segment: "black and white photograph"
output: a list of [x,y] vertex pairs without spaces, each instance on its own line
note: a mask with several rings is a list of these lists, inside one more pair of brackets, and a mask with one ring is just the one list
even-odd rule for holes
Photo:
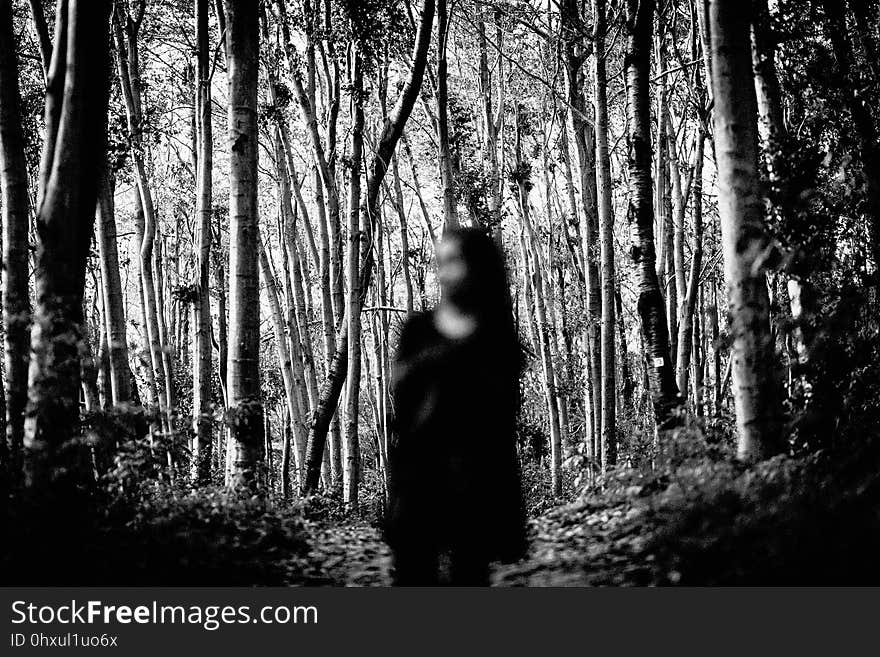
[[[308,625],[332,609],[307,602],[310,589],[335,589],[376,618],[385,607],[365,589],[429,589],[426,599],[460,589],[486,609],[508,589],[866,587],[880,584],[880,6],[878,0],[0,0],[0,170],[2,219],[0,413],[0,588],[78,587],[61,608],[18,593],[0,612],[9,626],[3,647],[131,648],[133,639],[88,624],[168,623],[177,613],[161,595],[144,603],[88,595],[94,587],[172,587],[203,605],[224,604],[196,591],[232,586],[258,598],[298,590],[297,605],[217,611],[196,606],[178,619],[212,633],[215,624]],[[50,635],[46,623],[74,623]]]

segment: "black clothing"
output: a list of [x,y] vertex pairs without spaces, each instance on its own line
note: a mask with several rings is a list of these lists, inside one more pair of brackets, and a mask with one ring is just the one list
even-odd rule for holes
[[389,454],[389,505],[386,516],[386,533],[394,554],[398,584],[436,584],[439,554],[450,553],[452,584],[485,584],[488,580],[488,565],[491,560],[514,561],[522,555],[525,548],[525,524],[515,443],[515,418],[519,400],[518,380],[520,357],[519,344],[484,326],[464,339],[449,339],[436,330],[433,313],[412,316],[403,328],[393,369],[392,390],[394,413]]

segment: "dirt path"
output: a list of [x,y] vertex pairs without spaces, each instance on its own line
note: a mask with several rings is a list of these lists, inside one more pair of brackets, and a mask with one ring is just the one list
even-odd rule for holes
[[[652,571],[650,556],[643,553],[646,540],[640,531],[645,527],[639,521],[641,511],[632,506],[599,510],[565,505],[529,522],[530,546],[529,555],[522,561],[510,565],[497,564],[493,570],[492,581],[493,586],[564,586],[646,584],[657,578]],[[315,528],[313,547],[309,557],[317,565],[316,580],[329,584],[355,586],[388,586],[391,582],[391,554],[378,529],[370,525],[341,525]]]

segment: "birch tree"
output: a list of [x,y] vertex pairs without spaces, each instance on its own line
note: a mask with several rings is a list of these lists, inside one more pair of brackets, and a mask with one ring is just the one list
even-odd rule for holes
[[6,426],[4,442],[8,447],[12,463],[17,463],[21,455],[23,442],[25,411],[27,400],[27,373],[29,354],[29,335],[31,310],[28,286],[28,241],[30,205],[22,123],[18,62],[13,31],[12,0],[0,0],[0,182],[2,186],[3,268],[2,283],[5,368]]
[[[366,196],[362,210],[368,214],[368,227],[379,210],[379,192],[391,158],[402,135],[407,121],[420,92],[426,67],[435,7],[433,0],[424,0],[413,50],[412,63],[408,77],[388,118],[385,122],[368,172]],[[304,490],[310,492],[317,489],[320,476],[320,466],[330,422],[337,405],[348,369],[348,334],[343,334],[342,339],[337,339],[337,348],[329,367],[327,377],[320,393],[318,404],[314,412],[307,447],[307,464]],[[361,289],[368,289],[372,268],[372,251],[368,251],[359,276]],[[358,313],[363,304],[363,297],[358,301]]]
[[197,234],[196,277],[192,321],[194,338],[193,372],[193,426],[195,437],[193,444],[194,478],[198,483],[206,483],[210,476],[212,441],[212,412],[211,397],[213,370],[211,337],[210,264],[212,233],[212,190],[213,138],[211,108],[211,53],[209,43],[209,0],[196,0],[195,7],[197,61],[196,99],[197,123],[197,167],[196,212],[198,219]]
[[616,440],[616,408],[615,307],[614,217],[612,204],[611,173],[608,140],[608,120],[605,40],[607,27],[606,0],[593,0],[594,28],[593,36],[595,63],[593,69],[596,148],[596,185],[598,193],[598,210],[601,277],[602,312],[600,334],[601,356],[601,409],[602,467],[603,471],[615,465],[617,457]]
[[749,14],[739,3],[728,0],[711,0],[709,18],[712,48],[714,111],[714,129],[718,175],[718,197],[731,343],[731,373],[737,432],[737,456],[745,461],[763,458],[779,450],[779,428],[772,339],[769,326],[769,302],[764,272],[766,259],[771,246],[763,222],[763,209],[758,181],[757,113],[749,36]]
[[83,336],[83,298],[87,260],[106,145],[108,92],[108,35],[110,3],[106,0],[62,0],[58,5],[53,53],[49,71],[45,107],[45,138],[40,168],[37,213],[36,294],[29,371],[28,407],[24,440],[28,455],[27,480],[30,485],[45,485],[61,446],[79,422],[80,352]]
[[637,305],[648,364],[648,378],[655,421],[659,430],[672,427],[681,400],[674,376],[674,370],[671,358],[665,307],[657,275],[651,173],[651,149],[649,83],[651,40],[654,8],[654,0],[626,0],[626,25],[627,35],[625,65],[628,128],[627,137],[627,154],[630,188],[629,192],[628,219],[631,229],[631,242],[630,253],[635,266],[638,289]]
[[259,240],[257,196],[258,155],[257,94],[259,43],[258,4],[245,0],[230,0],[226,3],[227,15],[228,82],[229,94],[228,116],[230,239],[229,347],[227,373],[229,439],[233,456],[226,484],[232,487],[257,487],[257,467],[262,459],[264,444],[263,410],[260,393],[259,348]]

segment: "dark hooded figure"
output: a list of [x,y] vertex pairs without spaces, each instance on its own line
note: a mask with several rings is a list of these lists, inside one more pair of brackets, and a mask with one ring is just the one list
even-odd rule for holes
[[515,417],[519,403],[519,374],[521,367],[521,350],[514,324],[503,259],[498,248],[486,234],[476,229],[449,231],[436,251],[442,302],[431,312],[413,315],[403,327],[393,371],[394,414],[389,455],[389,503],[386,516],[386,534],[394,554],[395,582],[399,585],[427,585],[440,583],[441,558],[448,566],[448,583],[459,585],[487,585],[490,561],[516,561],[525,551],[525,524],[515,440]]

